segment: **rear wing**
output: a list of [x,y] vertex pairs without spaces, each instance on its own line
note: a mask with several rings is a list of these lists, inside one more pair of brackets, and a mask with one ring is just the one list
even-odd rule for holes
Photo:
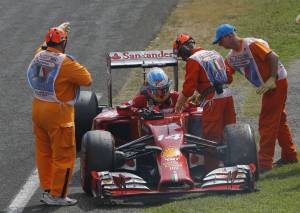
[[107,75],[108,101],[108,105],[112,107],[112,77],[111,73],[112,69],[125,68],[132,68],[139,67],[143,68],[158,67],[166,67],[170,66],[173,67],[173,75],[175,87],[174,89],[178,92],[178,62],[177,55],[173,54],[173,50],[154,50],[150,51],[134,51],[116,52],[112,52],[108,53],[106,58],[107,64]]

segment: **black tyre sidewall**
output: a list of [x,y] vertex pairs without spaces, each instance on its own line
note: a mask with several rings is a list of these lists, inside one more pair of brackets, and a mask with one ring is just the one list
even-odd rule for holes
[[225,166],[246,165],[252,163],[256,165],[256,169],[255,176],[258,180],[258,169],[257,149],[255,141],[255,137],[253,129],[251,128],[249,124],[229,124],[224,129],[224,138],[228,148],[227,147],[226,158],[224,162]]
[[95,93],[90,91],[80,91],[80,95],[78,100],[76,104],[75,105],[75,127],[76,147],[77,151],[80,151],[81,149],[82,136],[88,131],[91,130],[92,124],[93,119],[96,117],[98,109],[98,104],[97,97]]
[[82,141],[82,147],[80,161],[80,166],[81,184],[83,189],[87,194],[92,195],[92,180],[91,171],[113,171],[114,151],[114,141],[113,137],[110,132],[99,130],[88,131],[88,132],[84,134]]

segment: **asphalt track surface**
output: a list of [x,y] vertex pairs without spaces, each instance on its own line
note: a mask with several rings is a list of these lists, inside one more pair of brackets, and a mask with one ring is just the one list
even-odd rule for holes
[[[70,21],[72,29],[67,48],[67,53],[71,54],[89,69],[93,76],[94,81],[91,90],[104,93],[104,101],[106,96],[105,53],[111,51],[139,50],[144,49],[159,31],[166,18],[177,4],[178,0],[84,0],[49,0],[45,1],[37,0],[0,0],[0,35],[1,45],[0,62],[1,66],[0,79],[1,93],[0,110],[1,119],[0,124],[0,211],[5,211],[14,197],[35,168],[34,157],[34,144],[31,119],[31,92],[27,84],[26,75],[26,69],[32,58],[34,51],[42,42],[45,32],[49,27],[56,26],[65,21]],[[143,207],[138,205],[102,206],[96,201],[86,196],[81,189],[78,171],[74,176],[70,190],[72,195],[81,201],[76,207],[56,208],[49,208],[39,203],[41,192],[37,191],[30,200],[23,212],[125,212],[130,212]],[[114,74],[114,89],[113,94],[117,92],[127,75]]]

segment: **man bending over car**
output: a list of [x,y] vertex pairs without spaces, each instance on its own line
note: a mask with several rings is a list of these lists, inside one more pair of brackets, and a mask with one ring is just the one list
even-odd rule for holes
[[256,93],[262,95],[261,104],[261,109],[259,117],[259,128],[260,138],[259,147],[260,147],[258,156],[259,160],[260,172],[263,173],[271,170],[273,166],[273,161],[276,141],[278,141],[281,148],[281,158],[277,161],[274,164],[279,166],[298,162],[296,146],[293,142],[292,134],[287,121],[287,114],[285,108],[287,98],[288,88],[287,71],[279,59],[279,56],[271,49],[266,41],[256,38],[242,38],[237,35],[235,27],[229,24],[223,24],[218,26],[213,44],[217,44],[226,49],[230,50],[225,61],[228,71],[231,75],[237,72],[241,73],[253,86],[257,88]]
[[[190,35],[184,34],[179,34],[176,38],[173,44],[173,49],[175,54],[186,62],[185,77],[182,90],[178,98],[175,108],[176,113],[184,110],[184,105],[189,99],[195,91],[202,95],[201,106],[203,107],[202,122],[202,128],[203,136],[208,139],[221,143],[222,139],[224,127],[228,124],[236,123],[236,117],[233,100],[230,89],[225,86],[228,82],[232,81],[231,76],[227,76],[225,63],[222,56],[217,52],[195,47],[195,40]],[[218,167],[219,162],[208,155],[205,155],[205,166],[207,171],[210,171]]]

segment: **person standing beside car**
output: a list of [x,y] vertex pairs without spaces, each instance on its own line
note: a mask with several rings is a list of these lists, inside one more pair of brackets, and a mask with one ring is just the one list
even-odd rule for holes
[[48,205],[67,206],[76,204],[78,200],[67,197],[68,187],[71,178],[76,156],[74,117],[74,105],[79,95],[79,86],[89,86],[92,82],[92,78],[88,70],[69,55],[65,54],[65,50],[70,30],[70,24],[66,22],[59,26],[51,28],[47,31],[44,44],[37,52],[30,64],[27,71],[28,82],[33,92],[32,111],[33,130],[35,137],[36,161],[40,182],[40,186],[44,192],[40,201]]
[[[179,34],[173,44],[173,49],[175,54],[186,62],[185,75],[185,79],[183,84],[183,88],[179,95],[175,108],[175,112],[180,112],[184,109],[184,105],[196,90],[203,98],[201,105],[203,107],[202,124],[202,133],[205,138],[221,143],[223,136],[223,130],[226,125],[236,123],[236,116],[233,99],[229,88],[226,88],[225,84],[229,83],[232,79],[228,78],[226,72],[224,61],[222,56],[215,51],[211,51],[200,48],[196,48],[194,39],[190,35],[184,34]],[[208,154],[204,156],[206,170],[210,171],[218,167],[219,161],[211,157]]]
[[261,39],[253,38],[242,38],[237,35],[235,27],[229,24],[223,24],[218,26],[213,44],[218,44],[226,49],[230,49],[225,61],[229,73],[233,74],[236,70],[246,77],[249,82],[257,88],[256,94],[262,95],[262,101],[261,110],[259,118],[260,147],[259,152],[259,161],[260,171],[264,172],[272,169],[273,159],[276,141],[277,139],[281,148],[281,157],[275,164],[279,165],[298,162],[298,159],[295,145],[292,141],[292,136],[287,121],[287,114],[285,110],[285,104],[287,97],[287,91],[288,87],[287,74],[286,70],[280,61],[278,56],[269,46],[267,42]]

